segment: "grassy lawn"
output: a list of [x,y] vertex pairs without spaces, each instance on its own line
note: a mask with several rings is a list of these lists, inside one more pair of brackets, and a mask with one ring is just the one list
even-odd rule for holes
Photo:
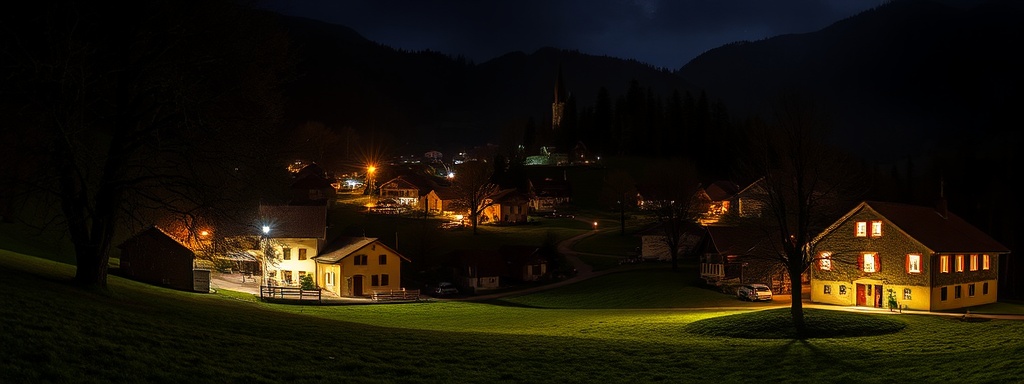
[[[1024,375],[1024,321],[1001,320],[963,322],[951,317],[901,314],[869,314],[807,309],[808,324],[827,333],[803,340],[782,338],[786,324],[788,309],[771,309],[767,304],[738,302],[728,295],[687,287],[687,279],[664,268],[641,269],[612,274],[549,291],[489,303],[438,301],[385,305],[309,306],[260,303],[249,294],[232,293],[200,294],[167,290],[111,276],[109,292],[88,292],[66,284],[75,271],[68,265],[0,250],[0,347],[0,383],[59,382],[91,383],[126,382],[263,383],[296,382],[414,383],[453,382],[714,382],[733,383],[764,382],[1020,382]],[[685,308],[715,302],[730,306],[713,310]]]

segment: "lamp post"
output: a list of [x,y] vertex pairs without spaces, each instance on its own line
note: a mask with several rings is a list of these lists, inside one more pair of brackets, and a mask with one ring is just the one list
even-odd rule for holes
[[270,232],[270,227],[267,225],[262,225],[262,232],[260,238],[260,244],[262,256],[262,284],[270,286],[267,275],[268,263],[268,252],[269,244],[267,239]]

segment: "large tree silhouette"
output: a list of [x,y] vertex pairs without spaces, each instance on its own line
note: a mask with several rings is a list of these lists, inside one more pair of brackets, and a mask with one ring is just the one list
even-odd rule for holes
[[803,335],[806,329],[801,297],[802,275],[815,260],[812,239],[851,207],[868,187],[857,172],[857,162],[827,142],[827,138],[832,124],[828,113],[807,97],[791,93],[779,97],[775,102],[767,120],[758,120],[752,123],[749,135],[751,142],[744,167],[751,177],[761,177],[761,187],[755,189],[753,198],[760,201],[761,217],[752,219],[742,225],[753,225],[763,229],[764,236],[775,248],[775,260],[786,267],[792,288],[791,316],[798,335]]
[[285,41],[266,20],[230,1],[166,2],[144,0],[112,3],[68,1],[25,3],[4,15],[0,54],[5,65],[2,78],[4,93],[2,109],[7,124],[25,134],[20,146],[10,146],[13,155],[35,156],[40,160],[30,177],[18,179],[20,189],[48,195],[60,209],[56,218],[64,225],[74,248],[77,264],[75,280],[80,285],[105,288],[112,241],[140,222],[149,222],[161,212],[180,217],[215,214],[243,206],[254,207],[244,196],[269,184],[261,179],[275,173],[270,170],[280,167],[268,151],[278,142],[267,134],[280,113],[281,105],[275,90],[288,64]]

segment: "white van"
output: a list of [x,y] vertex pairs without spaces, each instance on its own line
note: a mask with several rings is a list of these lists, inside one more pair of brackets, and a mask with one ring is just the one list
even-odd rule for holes
[[772,301],[772,297],[773,295],[770,287],[764,284],[747,284],[739,287],[737,290],[737,297],[742,300],[755,301]]

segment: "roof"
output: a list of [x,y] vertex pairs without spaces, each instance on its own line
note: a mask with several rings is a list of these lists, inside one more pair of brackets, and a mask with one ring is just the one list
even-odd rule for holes
[[710,244],[717,253],[724,255],[750,255],[769,256],[775,254],[771,238],[764,233],[752,228],[747,227],[727,226],[708,226],[707,228]]
[[156,225],[151,225],[151,226],[135,234],[117,246],[122,249],[127,245],[136,242],[144,238],[161,239],[169,240],[168,244],[172,243],[190,252],[194,252],[190,248],[168,233]]
[[873,211],[910,237],[936,253],[1009,253],[1010,250],[991,237],[953,213],[946,211],[945,215],[938,208],[897,203],[872,201],[864,201],[840,219],[822,235],[827,233],[856,214],[865,210]]
[[707,196],[713,201],[721,201],[729,199],[739,192],[739,186],[733,182],[725,180],[721,180],[711,183],[705,190]]
[[333,189],[333,187],[330,180],[315,174],[307,174],[307,175],[298,177],[292,184],[291,187],[297,189],[326,189],[328,188]]
[[456,200],[461,198],[459,191],[454,188],[448,187],[438,187],[433,190],[440,200]]
[[312,238],[323,239],[326,235],[326,215],[327,209],[326,205],[301,206],[295,205],[260,205],[259,209],[261,225],[267,225],[271,228],[268,237],[275,238]]
[[410,260],[378,241],[378,238],[358,237],[339,237],[328,244],[318,256],[312,257],[316,262],[324,264],[334,264],[339,262],[347,257],[357,253],[371,244],[375,244],[390,250],[406,261]]

